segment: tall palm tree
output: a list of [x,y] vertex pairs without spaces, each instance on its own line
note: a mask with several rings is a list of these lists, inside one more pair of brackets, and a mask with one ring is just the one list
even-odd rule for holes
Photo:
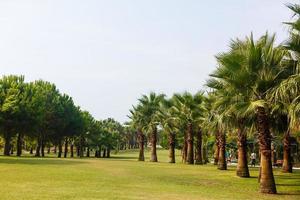
[[151,145],[151,156],[150,161],[153,162],[158,162],[156,149],[157,141],[157,131],[158,133],[157,127],[159,124],[159,118],[158,116],[160,107],[160,103],[164,98],[165,94],[157,94],[153,92],[152,92],[148,95],[150,96],[144,95],[139,99],[139,106],[140,104],[139,110],[141,119],[143,123],[143,130],[148,133],[149,133]]
[[280,105],[278,111],[279,110],[287,116],[287,125],[288,127],[284,134],[283,141],[283,147],[284,152],[283,161],[283,167],[282,171],[292,173],[291,152],[291,144],[290,144],[292,132],[297,130],[297,126],[298,128],[300,123],[299,117],[300,119],[300,66],[299,62],[300,54],[300,4],[288,4],[287,7],[294,12],[295,21],[286,23],[290,28],[290,35],[284,46],[291,53],[286,64],[290,66],[289,69],[291,70],[288,77],[279,84],[279,85],[269,92],[269,97],[278,105]]
[[187,154],[186,159],[188,164],[194,164],[194,134],[195,128],[200,126],[198,126],[204,114],[203,101],[203,94],[202,92],[196,93],[198,94],[193,95],[187,92],[186,92],[182,94],[175,94],[173,98],[174,100],[174,104],[172,108],[172,111],[176,117],[178,121],[180,121],[184,124],[186,135],[184,143],[186,140],[186,145],[183,146],[187,148]]
[[261,168],[260,191],[263,193],[276,193],[276,187],[272,169],[271,156],[271,138],[269,121],[271,104],[268,103],[267,92],[281,83],[288,76],[289,70],[283,63],[288,55],[288,52],[281,46],[275,47],[274,44],[275,36],[269,36],[267,33],[255,42],[252,35],[243,41],[237,39],[231,42],[230,51],[219,55],[218,60],[219,66],[217,70],[218,72],[214,77],[226,84],[227,91],[242,96],[244,102],[240,105],[237,113],[239,117],[246,117],[250,113],[255,113],[256,123],[258,134],[261,156]]

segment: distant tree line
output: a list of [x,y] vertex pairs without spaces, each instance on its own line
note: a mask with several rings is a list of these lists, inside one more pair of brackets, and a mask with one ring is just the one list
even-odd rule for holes
[[31,154],[33,154],[38,157],[43,157],[52,150],[59,157],[72,157],[76,155],[80,157],[86,156],[90,157],[90,151],[94,152],[96,157],[110,157],[111,150],[115,150],[138,147],[134,133],[130,128],[122,126],[121,124],[113,119],[99,120],[94,119],[92,115],[86,111],[82,111],[80,107],[75,105],[71,97],[66,94],[61,94],[54,84],[46,81],[40,80],[32,82],[24,82],[24,76],[9,75],[11,76],[3,76],[0,80],[0,131],[3,142],[4,155],[8,156],[15,153],[17,156],[21,156],[23,150],[27,150]]

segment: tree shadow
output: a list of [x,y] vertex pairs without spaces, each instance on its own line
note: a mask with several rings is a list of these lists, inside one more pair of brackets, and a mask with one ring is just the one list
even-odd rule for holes
[[60,159],[46,158],[31,158],[33,157],[27,158],[29,157],[25,158],[23,158],[25,157],[16,159],[8,158],[1,158],[0,160],[0,164],[8,164],[15,165],[19,164],[34,165],[68,165],[81,164],[86,163],[86,162],[82,160],[68,159],[67,160],[63,159],[59,160]]

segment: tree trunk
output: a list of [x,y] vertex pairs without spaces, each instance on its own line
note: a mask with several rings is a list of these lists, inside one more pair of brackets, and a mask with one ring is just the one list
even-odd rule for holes
[[144,155],[144,144],[145,136],[141,130],[138,130],[138,131],[137,135],[138,133],[139,147],[139,154],[138,161],[143,161],[145,160]]
[[197,139],[196,142],[196,157],[195,164],[201,164],[199,165],[203,164],[202,155],[202,132],[200,128],[197,132],[196,139]]
[[169,139],[168,137],[169,141],[169,163],[175,163],[175,133],[170,132],[169,135]]
[[47,152],[47,154],[50,154],[51,148],[49,145]]
[[99,145],[98,156],[98,158],[101,158],[101,149],[102,149],[101,145]]
[[70,157],[73,158],[74,156],[74,146],[73,142],[71,142],[70,149]]
[[90,157],[90,149],[91,148],[87,147],[87,152],[86,157]]
[[261,156],[261,164],[260,162],[261,169],[260,188],[260,192],[273,194],[277,193],[276,188],[275,181],[273,173],[271,158],[271,136],[270,132],[269,127],[268,117],[263,107],[258,107],[257,110],[257,124],[259,136],[258,136],[260,148]]
[[14,153],[14,148],[12,144],[10,150],[10,155],[13,155]]
[[283,145],[283,161],[282,172],[288,173],[292,173],[292,169],[291,152],[291,147],[290,145],[291,141],[290,136],[290,132],[289,130],[284,134]]
[[219,150],[218,165],[218,169],[221,170],[227,170],[227,163],[225,155],[226,147],[225,149],[226,145],[226,142],[225,133],[223,133],[219,132]]
[[102,157],[105,158],[106,156],[106,148],[103,149],[103,153]]
[[80,155],[80,148],[78,144],[76,147],[76,156],[79,157]]
[[54,149],[54,154],[58,153],[57,152],[57,146],[55,144]]
[[182,150],[182,163],[186,163],[187,161],[187,145],[188,147],[187,142],[187,134],[185,130],[183,145]]
[[43,138],[41,141],[41,156],[44,157],[45,155],[45,151],[44,153],[45,147],[45,141]]
[[83,157],[84,155],[84,150],[83,152],[84,148],[84,138],[82,137],[80,137],[80,152],[79,150],[80,157]]
[[219,132],[216,132],[215,141],[216,139],[216,145],[215,143],[216,146],[214,154],[214,165],[217,165],[218,163],[220,150],[219,147],[220,144],[219,139]]
[[62,148],[63,144],[62,146],[62,142],[63,141],[59,140],[58,149],[58,158],[61,158],[62,154],[62,150],[63,146]]
[[39,135],[36,148],[35,157],[40,157],[41,143],[41,139]]
[[4,134],[5,145],[4,146],[4,155],[6,156],[10,156],[11,142],[11,134],[7,132]]
[[24,136],[20,133],[19,132],[17,139],[17,156],[21,156],[22,152],[23,137]]
[[68,139],[66,136],[65,140],[64,153],[64,158],[66,158],[68,153]]
[[33,154],[33,147],[30,147],[30,154]]
[[[238,129],[238,150],[238,161],[237,168],[236,172],[237,176],[242,177],[250,177],[248,166],[247,151],[247,138],[245,132],[245,130],[241,127],[239,128]],[[243,126],[242,124],[241,126]]]
[[203,154],[202,158],[203,156],[203,164],[207,164],[209,161],[208,162],[207,151],[207,146],[208,145],[204,144],[203,149],[202,153],[203,152],[202,156]]
[[111,150],[109,146],[107,149],[107,153],[106,157],[109,158],[110,158],[110,150]]
[[194,150],[193,145],[194,141],[193,132],[193,128],[191,123],[189,123],[187,129],[187,164],[194,164]]
[[157,155],[156,147],[157,139],[157,127],[154,127],[151,134],[151,157],[150,161],[153,162],[158,162]]

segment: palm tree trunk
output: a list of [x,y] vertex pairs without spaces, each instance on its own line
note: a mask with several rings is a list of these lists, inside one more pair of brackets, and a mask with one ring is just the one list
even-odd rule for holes
[[157,129],[155,126],[152,131],[151,138],[151,157],[150,161],[153,162],[158,162],[157,155],[156,147],[157,139]]
[[217,132],[215,138],[216,136],[216,142],[215,146],[216,146],[214,154],[214,165],[217,165],[218,164],[219,156],[219,149],[220,151],[219,146],[219,132]]
[[[246,135],[244,132],[243,128],[238,128],[238,134],[237,132],[238,138],[238,161],[237,168],[236,172],[237,176],[242,177],[250,177],[248,166],[247,151],[247,140]],[[243,126],[242,124],[241,126]]]
[[290,139],[291,141],[290,136],[290,132],[289,130],[284,134],[283,145],[283,161],[282,172],[288,173],[292,173],[292,169],[291,154]]
[[90,149],[91,148],[87,147],[87,152],[86,157],[90,157]]
[[138,131],[137,135],[138,133],[139,147],[139,154],[138,161],[142,161],[146,160],[144,158],[144,138],[145,140],[144,136],[145,137],[141,130],[138,130]]
[[201,164],[199,165],[203,164],[202,155],[202,132],[200,128],[197,132],[196,139],[197,137],[196,144],[196,159],[195,164]]
[[66,158],[68,153],[68,139],[66,136],[65,141],[64,154],[64,158]]
[[220,133],[219,131],[219,150],[218,165],[218,169],[221,170],[227,170],[227,164],[225,154],[226,148],[225,150],[226,142],[225,133]]
[[10,156],[11,142],[11,135],[7,130],[4,134],[5,145],[4,146],[4,155],[6,156]]
[[271,136],[270,132],[269,127],[268,117],[263,107],[258,107],[257,110],[257,124],[259,136],[258,136],[260,148],[261,156],[261,164],[260,162],[261,168],[260,188],[260,192],[265,193],[269,193],[273,194],[277,193],[276,188],[275,181],[273,173],[271,158]]
[[194,150],[193,145],[194,141],[193,132],[193,128],[191,123],[189,123],[187,129],[188,127],[187,132],[187,164],[194,164]]
[[175,163],[175,134],[171,132],[169,134],[169,139],[168,137],[169,141],[169,163]]
[[80,147],[79,156],[82,157],[84,156],[84,139],[81,135],[80,140]]
[[187,142],[187,133],[185,130],[184,137],[184,138],[182,150],[182,162],[185,163],[187,162],[187,145],[188,147]]
[[22,152],[22,147],[23,139],[23,135],[20,133],[19,132],[17,139],[17,156],[21,156]]
[[33,147],[30,147],[30,154],[33,154]]

